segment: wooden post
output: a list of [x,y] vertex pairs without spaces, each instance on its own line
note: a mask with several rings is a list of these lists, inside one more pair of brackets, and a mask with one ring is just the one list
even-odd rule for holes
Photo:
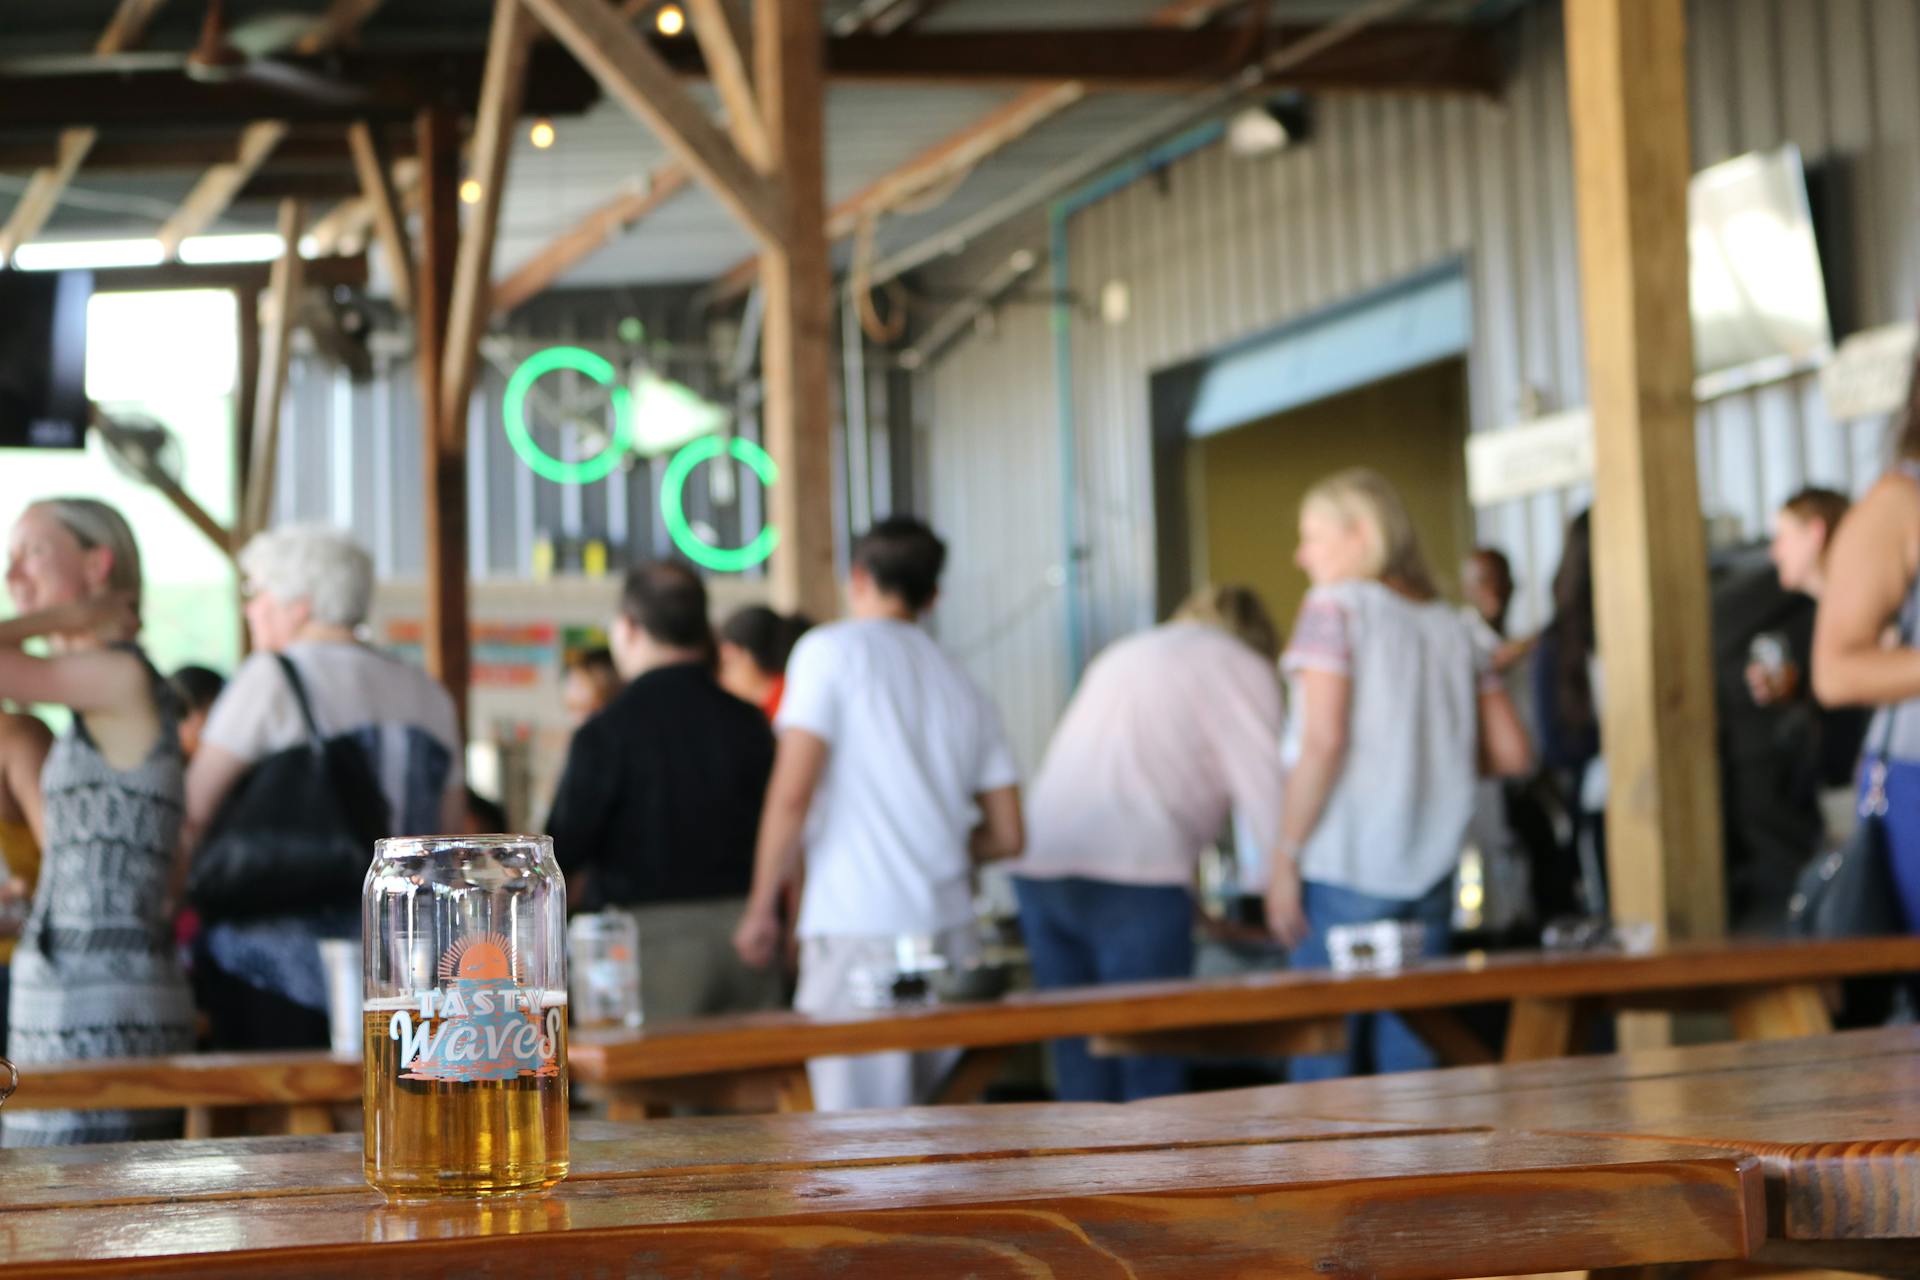
[[481,185],[481,194],[461,238],[453,280],[453,292],[446,322],[441,382],[442,414],[448,423],[464,423],[475,377],[479,344],[490,316],[489,295],[496,234],[515,128],[520,112],[528,59],[537,23],[518,0],[497,0],[488,56],[475,123],[471,177]]
[[245,538],[264,530],[271,517],[282,406],[289,372],[292,337],[305,267],[298,248],[305,218],[299,201],[283,201],[278,222],[283,244],[281,255],[273,264],[268,296],[271,313],[263,351],[259,359],[260,388],[255,398],[246,504],[242,519],[236,522]]
[[1694,375],[1688,296],[1687,187],[1690,174],[1684,0],[1566,0],[1565,13],[1585,324],[1596,457],[1594,548],[1598,641],[1605,675],[1602,729],[1610,781],[1607,835],[1611,903],[1615,919],[1652,921],[1666,938],[1711,937],[1724,933],[1725,912],[1704,532],[1696,470]]
[[447,687],[465,730],[470,674],[467,561],[466,423],[463,413],[450,420],[440,388],[459,231],[458,190],[460,179],[459,136],[452,113],[442,106],[422,110],[416,122],[421,180],[421,220],[414,299],[420,420],[424,452],[426,534],[425,655],[428,671]]
[[392,166],[382,137],[366,122],[355,122],[348,130],[349,144],[362,190],[362,199],[367,202],[392,283],[392,301],[404,313],[411,305],[413,262],[404,214],[392,176]]
[[818,6],[778,0],[756,0],[754,40],[759,96],[766,119],[772,172],[781,175],[786,233],[784,243],[763,253],[761,277],[765,291],[763,353],[765,438],[780,475],[770,495],[769,510],[781,537],[771,565],[774,607],[826,620],[840,614],[834,557],[830,444],[831,385],[830,268],[825,230],[822,39]]

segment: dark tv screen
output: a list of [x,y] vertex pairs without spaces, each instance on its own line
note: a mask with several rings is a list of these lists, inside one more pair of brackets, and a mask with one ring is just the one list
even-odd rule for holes
[[87,305],[92,288],[91,272],[31,272],[0,270],[0,448],[40,447],[82,448],[90,411],[85,392],[85,352]]

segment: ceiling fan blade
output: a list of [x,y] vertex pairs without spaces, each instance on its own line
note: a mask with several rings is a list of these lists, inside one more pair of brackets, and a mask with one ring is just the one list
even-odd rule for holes
[[0,57],[0,78],[55,77],[126,74],[181,70],[188,56],[178,51],[155,50],[127,52],[105,56],[63,53]]
[[293,50],[305,37],[326,30],[325,20],[317,15],[288,12],[264,13],[242,21],[231,28],[227,34],[228,42],[252,58],[267,57]]
[[268,58],[260,58],[249,61],[240,73],[242,77],[268,89],[329,106],[350,107],[365,101],[369,95],[362,87],[305,67]]

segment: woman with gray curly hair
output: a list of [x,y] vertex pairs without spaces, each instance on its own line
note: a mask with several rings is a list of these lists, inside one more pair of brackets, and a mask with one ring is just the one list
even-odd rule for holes
[[[257,535],[241,553],[246,619],[256,653],[242,665],[214,704],[187,774],[187,838],[192,843],[207,831],[222,803],[256,762],[307,740],[298,698],[279,659],[291,662],[323,738],[352,737],[361,747],[387,801],[389,836],[464,829],[462,745],[451,697],[425,673],[358,640],[374,591],[369,555],[344,533],[322,526],[289,526]],[[217,1049],[325,1047],[329,1042],[325,984],[318,941],[359,936],[358,897],[295,914],[208,921],[197,946],[193,979]]]

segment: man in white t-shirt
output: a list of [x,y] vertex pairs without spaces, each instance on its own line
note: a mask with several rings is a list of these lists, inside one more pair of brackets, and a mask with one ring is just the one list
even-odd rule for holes
[[[734,942],[749,964],[769,964],[779,938],[777,900],[805,845],[806,875],[798,924],[802,956],[795,1008],[822,1014],[853,1010],[852,975],[858,969],[883,970],[895,965],[896,938],[931,938],[949,962],[964,962],[978,949],[971,928],[973,863],[1019,855],[1024,839],[1016,770],[993,703],[917,624],[935,598],[947,548],[922,521],[891,516],[856,542],[848,590],[849,619],[810,630],[790,656],[784,699],[776,722],[779,743],[757,842],[754,884]],[[818,1110],[905,1106],[926,1099],[954,1060],[954,1055],[891,1053],[811,1061],[809,1074]]]

